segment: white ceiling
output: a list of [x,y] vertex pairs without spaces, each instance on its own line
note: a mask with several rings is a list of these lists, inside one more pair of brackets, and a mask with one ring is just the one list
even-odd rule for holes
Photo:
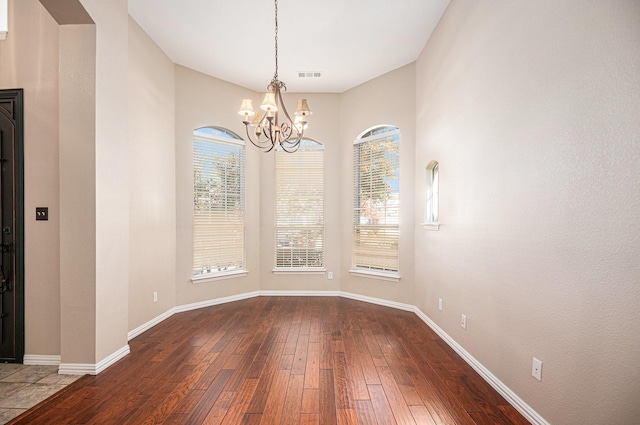
[[[289,92],[342,92],[371,79],[415,61],[422,50],[450,0],[278,0],[278,57],[279,79],[285,82]],[[274,72],[274,0],[129,0],[129,13],[135,20],[175,63],[257,91],[264,91]],[[321,71],[321,78],[298,78],[299,71]]]

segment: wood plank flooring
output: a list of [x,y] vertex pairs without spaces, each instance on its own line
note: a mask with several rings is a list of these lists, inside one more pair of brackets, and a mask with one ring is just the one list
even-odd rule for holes
[[529,423],[414,314],[339,297],[258,297],[174,315],[130,342],[131,354],[97,376],[86,376],[9,423],[14,425],[65,424],[171,425],[184,424],[277,424],[323,425],[354,424],[401,425],[410,424],[445,425],[525,424]]

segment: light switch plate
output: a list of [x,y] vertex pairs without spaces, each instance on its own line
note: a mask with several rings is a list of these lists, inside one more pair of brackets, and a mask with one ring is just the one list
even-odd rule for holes
[[47,221],[48,219],[48,207],[36,207],[36,221]]

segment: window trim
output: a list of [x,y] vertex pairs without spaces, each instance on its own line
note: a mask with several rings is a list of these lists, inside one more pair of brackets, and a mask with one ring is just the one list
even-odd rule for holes
[[433,231],[439,231],[440,224],[438,223],[421,223],[421,226],[422,224],[424,230]]
[[314,275],[322,275],[326,274],[326,269],[324,266],[320,268],[295,268],[275,267],[271,270],[273,274],[284,274],[282,275],[291,274]]
[[[248,275],[246,253],[246,159],[246,151],[242,148],[243,156],[243,173],[242,177],[243,185],[240,189],[243,194],[243,254],[242,267],[234,270],[226,270],[214,271],[197,275],[193,274],[194,268],[193,266],[195,253],[194,252],[195,233],[194,228],[194,212],[192,208],[192,257],[191,276],[189,280],[194,284],[199,284],[228,279],[243,277]],[[202,126],[193,130],[192,135],[192,148],[193,150],[195,140],[208,141],[231,146],[235,146],[245,148],[246,144],[242,138],[234,132],[225,128],[217,126]],[[201,131],[203,129],[211,129],[229,135],[226,137]],[[195,152],[192,151],[192,168],[195,156]],[[192,189],[196,183],[192,182]],[[195,195],[192,191],[192,197]]]
[[[354,240],[352,233],[351,250],[351,267],[348,272],[353,276],[396,282],[400,281],[400,238],[401,230],[400,222],[398,222],[398,250],[397,254],[398,262],[398,270],[394,271],[378,270],[373,268],[357,267],[354,263]],[[395,125],[382,124],[371,127],[361,133],[353,142],[353,146],[386,138],[397,138],[399,148],[401,130]],[[380,133],[372,134],[363,138],[363,135],[382,128],[392,128],[394,129]],[[354,179],[352,190],[355,190],[355,169],[352,169],[352,175]],[[398,151],[397,159],[398,163],[398,171],[400,171],[400,155]],[[355,224],[352,220],[351,231],[355,230]],[[353,199],[352,208],[355,207],[355,194]],[[352,217],[355,217],[355,210],[352,209]],[[355,158],[352,158],[352,161],[355,165]],[[400,195],[400,191],[398,187],[398,196]]]
[[361,268],[350,268],[349,273],[353,276],[361,277],[393,282],[399,282],[401,278],[399,272],[389,272],[379,271]]
[[353,141],[353,145],[355,145],[375,140],[392,136],[400,136],[400,129],[394,126],[390,125],[382,125],[373,127],[362,133],[365,134],[379,128],[391,127],[396,129],[389,131],[383,133],[375,134],[365,137],[357,138]]
[[440,226],[439,221],[439,161],[433,160],[428,163],[426,170],[425,206],[424,219],[422,225],[425,230],[438,231]]
[[221,271],[215,272],[194,276],[189,280],[194,284],[199,284],[222,280],[242,277],[247,276],[249,272],[245,269],[241,269],[229,271]]

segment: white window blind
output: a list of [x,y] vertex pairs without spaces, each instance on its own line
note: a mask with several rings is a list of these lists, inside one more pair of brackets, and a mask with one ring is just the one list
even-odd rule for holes
[[232,132],[215,128],[202,128],[194,131],[193,144],[194,195],[194,213],[193,217],[194,251],[193,274],[194,278],[210,276],[227,272],[245,269],[245,243],[244,226],[245,206],[244,189],[245,161],[244,142]]
[[315,269],[324,267],[324,149],[322,144],[303,138],[299,150],[291,154],[278,149],[275,154],[276,223],[275,230],[275,268],[280,270],[285,269]]
[[386,126],[373,129],[354,141],[354,214],[353,237],[353,268],[376,272],[397,273],[399,269],[398,251],[399,231],[399,129]]

